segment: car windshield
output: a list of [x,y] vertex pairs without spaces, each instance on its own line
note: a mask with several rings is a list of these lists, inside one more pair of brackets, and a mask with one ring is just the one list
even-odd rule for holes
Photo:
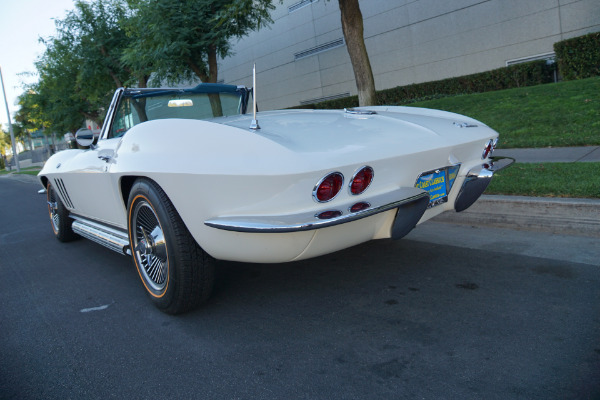
[[209,86],[205,84],[192,89],[125,90],[120,101],[110,130],[109,137],[120,137],[132,127],[141,123],[152,120],[173,118],[184,119],[206,120],[218,117],[236,115],[245,113],[248,92],[245,88],[239,89],[233,86],[221,85]]

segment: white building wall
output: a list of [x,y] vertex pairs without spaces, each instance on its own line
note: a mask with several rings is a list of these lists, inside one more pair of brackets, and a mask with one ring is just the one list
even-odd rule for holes
[[[505,66],[508,61],[553,52],[553,44],[558,41],[600,30],[600,1],[596,0],[360,0],[364,23],[364,35],[377,90],[480,72]],[[357,93],[352,68],[345,44],[310,56],[296,59],[296,54],[343,38],[338,2],[321,0],[285,0],[272,12],[273,24],[232,43],[233,55],[219,62],[219,79],[226,83],[252,85],[251,71],[253,62],[257,65],[257,93],[261,110],[289,107],[319,99]],[[301,3],[307,5],[290,12],[288,8]]]

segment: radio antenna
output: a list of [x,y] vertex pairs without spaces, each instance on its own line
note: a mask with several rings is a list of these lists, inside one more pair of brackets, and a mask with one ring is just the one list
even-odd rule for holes
[[257,111],[256,100],[256,66],[254,63],[253,70],[253,86],[252,90],[253,102],[253,118],[251,122],[250,129],[255,130],[260,129],[256,116]]

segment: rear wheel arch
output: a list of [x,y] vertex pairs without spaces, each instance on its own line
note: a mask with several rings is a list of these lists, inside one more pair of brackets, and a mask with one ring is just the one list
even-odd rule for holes
[[132,188],[137,179],[148,179],[141,176],[122,176],[120,180],[120,187],[122,204],[125,210],[127,210],[129,197]]
[[[175,210],[178,214],[179,212],[171,200],[169,195],[159,183],[151,178],[141,175],[125,175],[120,178],[119,186],[121,194],[122,205],[126,215],[129,211],[129,205],[130,195],[133,187],[136,182],[143,180],[149,182],[158,187],[166,196],[169,201],[175,208]],[[202,246],[202,243],[197,241],[200,246]]]
[[123,186],[128,194],[127,205],[127,223],[133,262],[148,294],[158,308],[168,313],[177,314],[195,308],[210,296],[214,280],[215,260],[202,249],[192,236],[166,194],[158,184],[150,179],[141,177],[134,180],[128,188],[130,181],[126,180]]

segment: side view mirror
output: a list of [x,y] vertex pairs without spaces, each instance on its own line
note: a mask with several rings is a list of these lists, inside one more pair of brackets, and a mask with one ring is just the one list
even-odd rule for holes
[[96,141],[96,137],[92,131],[83,127],[76,132],[75,137],[77,144],[82,147],[88,147],[92,146],[95,142]]

